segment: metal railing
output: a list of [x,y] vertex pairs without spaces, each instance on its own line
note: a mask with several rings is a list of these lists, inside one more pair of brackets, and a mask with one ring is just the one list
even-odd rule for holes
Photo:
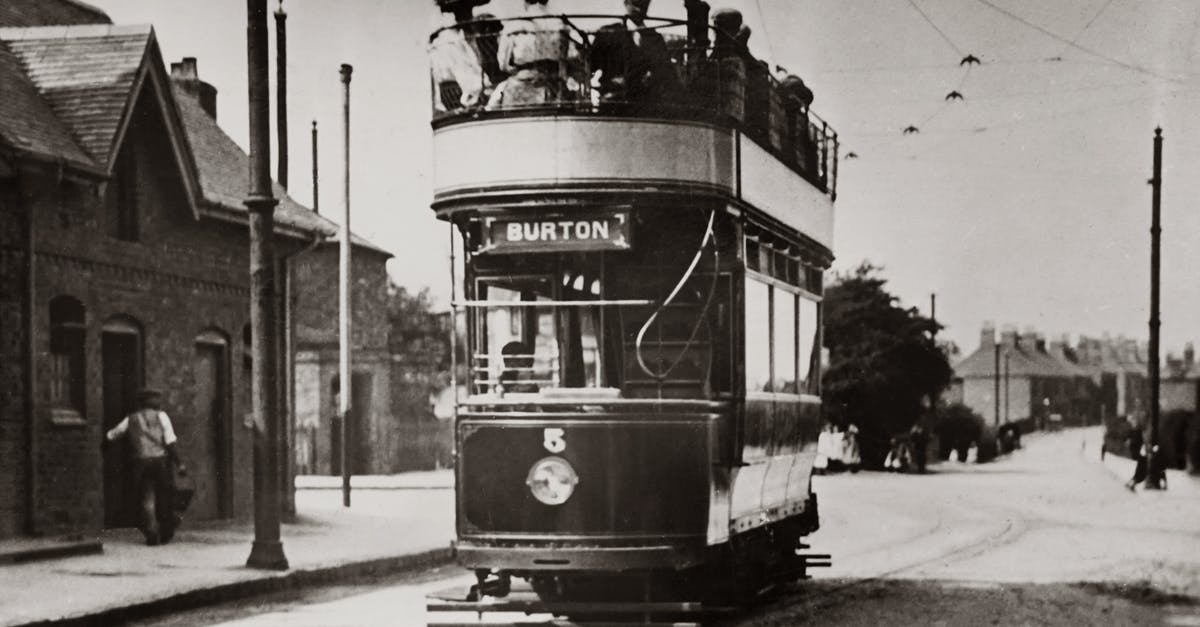
[[835,193],[838,141],[835,131],[808,107],[812,94],[792,81],[781,81],[770,72],[769,67],[725,34],[713,30],[707,43],[687,38],[687,22],[649,18],[640,27],[619,16],[585,15],[539,15],[519,18],[474,20],[439,29],[431,36],[429,49],[432,65],[433,118],[436,123],[526,112],[590,113],[707,121],[734,125],[825,192]]

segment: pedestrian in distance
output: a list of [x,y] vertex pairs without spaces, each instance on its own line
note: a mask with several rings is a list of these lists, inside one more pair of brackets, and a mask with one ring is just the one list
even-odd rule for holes
[[176,451],[177,438],[169,416],[160,408],[161,394],[157,390],[143,389],[137,393],[138,409],[124,417],[122,421],[106,433],[101,443],[107,448],[108,443],[122,437],[127,438],[132,459],[132,488],[139,497],[140,527],[147,545],[153,546],[170,542],[178,522],[175,505],[174,472],[186,473],[186,469],[180,461]]
[[910,439],[912,443],[912,456],[916,471],[922,474],[926,472],[927,458],[927,452],[929,441],[928,435],[919,421],[912,428],[910,432]]
[[1135,461],[1135,468],[1133,476],[1124,486],[1132,492],[1136,490],[1136,484],[1146,479],[1148,469],[1145,451],[1145,442],[1140,424],[1135,417],[1129,416],[1130,429],[1126,441],[1130,458]]

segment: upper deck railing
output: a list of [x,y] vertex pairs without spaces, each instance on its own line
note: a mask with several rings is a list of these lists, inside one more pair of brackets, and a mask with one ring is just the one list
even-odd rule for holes
[[493,116],[554,113],[619,115],[713,122],[738,128],[825,193],[836,194],[837,134],[808,108],[813,95],[797,77],[775,78],[766,63],[751,56],[744,45],[725,33],[710,29],[705,38],[687,37],[687,22],[649,18],[639,27],[623,16],[545,14],[509,19],[478,19],[437,30],[430,39],[434,125]]

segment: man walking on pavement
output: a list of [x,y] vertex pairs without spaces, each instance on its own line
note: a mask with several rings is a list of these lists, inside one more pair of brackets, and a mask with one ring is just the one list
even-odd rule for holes
[[157,390],[143,389],[137,393],[138,409],[124,418],[120,423],[106,433],[103,445],[124,436],[128,438],[132,457],[133,487],[139,496],[141,528],[148,546],[168,543],[173,536],[176,524],[173,500],[173,471],[176,464],[182,473],[183,465],[179,462],[175,445],[177,438],[168,414],[160,409],[161,394]]

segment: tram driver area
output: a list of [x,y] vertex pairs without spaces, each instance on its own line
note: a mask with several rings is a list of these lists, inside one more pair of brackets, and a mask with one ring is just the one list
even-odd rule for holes
[[440,2],[456,22],[431,35],[435,174],[433,211],[451,227],[453,304],[455,390],[456,562],[476,577],[473,585],[429,598],[431,625],[445,612],[546,613],[580,622],[668,623],[704,620],[754,603],[764,591],[807,577],[831,558],[804,542],[821,524],[811,478],[820,421],[820,343],[823,273],[830,266],[837,135],[809,109],[813,97],[798,77],[774,74],[750,53],[740,13],[685,1],[686,21],[649,17],[647,0],[627,0],[624,15],[558,15],[532,0],[512,17],[473,12],[479,0]]

